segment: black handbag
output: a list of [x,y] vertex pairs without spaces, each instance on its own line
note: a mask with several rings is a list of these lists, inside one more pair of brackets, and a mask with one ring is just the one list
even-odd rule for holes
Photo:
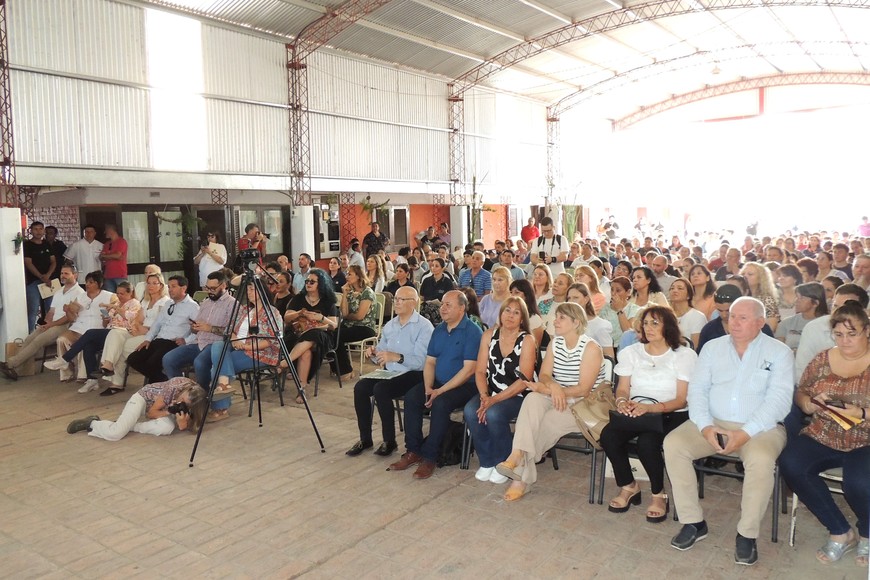
[[[625,415],[616,410],[610,410],[610,424],[616,429],[627,431],[642,431],[660,433],[664,433],[664,428],[663,413],[646,413],[640,416],[636,417]],[[659,401],[646,397],[637,396],[632,398],[633,401],[658,405]]]

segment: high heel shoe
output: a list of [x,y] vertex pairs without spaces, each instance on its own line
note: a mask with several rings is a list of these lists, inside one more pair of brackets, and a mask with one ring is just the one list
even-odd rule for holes
[[[639,486],[633,494],[623,486],[619,495],[610,501],[608,507],[608,511],[615,513],[623,513],[627,512],[631,505],[640,505],[642,498]],[[614,502],[622,502],[621,505]],[[631,495],[626,495],[627,493]]]
[[[659,523],[663,522],[667,519],[669,512],[669,499],[668,495],[664,493],[652,494],[653,502],[648,509],[646,513],[646,521],[652,523]],[[663,514],[660,509],[656,506],[656,500],[663,500],[665,505]]]

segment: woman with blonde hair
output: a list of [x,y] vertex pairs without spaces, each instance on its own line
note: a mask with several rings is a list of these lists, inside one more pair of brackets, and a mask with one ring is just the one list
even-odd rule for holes
[[556,336],[549,344],[537,382],[525,381],[525,386],[533,392],[526,395],[517,419],[512,451],[508,458],[495,467],[498,473],[513,480],[503,498],[507,501],[517,501],[528,492],[528,487],[537,480],[536,462],[565,435],[579,429],[570,408],[579,398],[587,396],[605,377],[604,361],[601,349],[585,332],[587,323],[585,312],[578,304],[564,303],[557,306],[555,322]]
[[598,277],[595,271],[589,265],[583,265],[576,268],[574,274],[574,283],[585,284],[590,294],[592,305],[596,313],[601,311],[607,302],[607,298],[604,293],[600,291],[600,286]]
[[749,295],[761,301],[765,307],[766,321],[774,333],[780,320],[778,301],[778,294],[774,284],[772,274],[770,270],[761,264],[752,262],[746,264],[740,272],[745,279],[749,289]]
[[512,440],[511,422],[515,419],[521,407],[526,386],[521,377],[533,377],[535,367],[537,346],[530,332],[528,311],[522,298],[509,295],[501,304],[495,326],[485,331],[481,339],[475,374],[475,378],[478,394],[470,399],[464,409],[466,424],[471,433],[480,464],[480,468],[475,475],[477,480],[503,484],[508,479],[495,471],[495,466],[509,456]]
[[512,277],[509,270],[503,266],[494,266],[490,272],[492,277],[492,292],[484,296],[481,300],[479,304],[481,319],[488,327],[495,327],[498,323],[502,304],[510,295],[510,285],[512,281]]
[[358,265],[350,265],[347,272],[347,283],[343,288],[344,300],[341,301],[340,308],[342,319],[342,329],[340,335],[340,340],[336,349],[337,355],[337,371],[343,380],[353,380],[352,366],[346,344],[377,336],[378,313],[375,293],[369,285],[366,275]]

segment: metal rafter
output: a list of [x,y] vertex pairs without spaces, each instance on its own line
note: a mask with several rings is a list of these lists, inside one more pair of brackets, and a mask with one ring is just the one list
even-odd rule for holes
[[[700,51],[671,58],[631,69],[583,88],[576,92],[566,96],[550,106],[551,115],[558,116],[587,101],[612,91],[648,78],[659,76],[664,72],[673,72],[711,64],[714,56],[717,64],[735,60],[743,60],[750,57],[745,56],[746,45],[720,48],[715,51]],[[842,55],[842,52],[821,50],[820,46],[829,47],[846,47],[855,55],[855,45],[870,49],[870,42],[835,41],[817,42],[813,43],[786,41],[774,43],[753,45],[767,49],[781,49],[788,54],[788,48],[797,44],[803,50],[809,44],[813,44],[815,49],[812,54],[821,55]],[[776,52],[767,52],[776,57]]]
[[[462,96],[448,98],[449,114],[448,118],[449,126],[449,145],[450,165],[449,169],[450,189],[450,205],[466,205],[465,185],[465,159],[464,100]],[[448,84],[448,92],[453,93],[453,86]]]
[[[650,2],[608,12],[570,24],[528,40],[506,50],[455,79],[451,84],[453,88],[452,96],[461,96],[464,92],[488,79],[503,69],[514,66],[527,59],[547,51],[587,38],[631,25],[641,21],[652,21],[668,17],[700,12],[710,13],[718,10],[758,8],[762,0],[708,0],[705,7],[690,0],[655,0]],[[850,8],[870,8],[870,0],[763,0],[763,6],[769,7],[812,6],[828,6]]]
[[446,201],[446,195],[441,193],[433,194],[433,224],[437,229],[440,223],[445,222],[449,222],[449,211]]
[[744,91],[770,87],[797,85],[837,84],[870,86],[870,73],[862,72],[845,72],[841,73],[829,72],[814,72],[774,75],[749,79],[744,79],[730,83],[706,87],[702,89],[679,95],[641,109],[613,122],[613,131],[622,130],[645,119],[668,110],[684,105],[705,99]]
[[388,3],[391,0],[350,0],[339,7],[329,10],[320,18],[306,26],[292,43],[286,45],[288,77],[288,101],[290,116],[290,191],[295,205],[312,205],[310,165],[310,137],[308,107],[307,57],[322,46],[366,15]]
[[11,85],[9,72],[6,0],[0,0],[0,202],[7,206],[16,207],[20,205],[19,194],[16,179],[12,113]]
[[19,205],[21,209],[21,213],[27,217],[29,223],[36,219],[34,209],[37,196],[38,196],[39,188],[34,186],[18,186],[19,198]]

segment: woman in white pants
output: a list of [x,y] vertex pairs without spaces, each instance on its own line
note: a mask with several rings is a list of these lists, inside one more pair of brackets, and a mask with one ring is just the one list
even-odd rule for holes
[[[120,416],[114,421],[101,420],[97,415],[71,421],[66,431],[71,434],[86,430],[92,436],[111,441],[118,441],[127,435],[130,431],[158,436],[171,434],[177,427],[183,431],[198,425],[206,410],[207,398],[204,390],[193,380],[183,377],[176,377],[164,382],[150,384],[143,387],[129,399]],[[174,414],[169,410],[170,405],[183,403],[188,407],[188,412],[181,411]],[[140,422],[143,413],[147,420]]]

